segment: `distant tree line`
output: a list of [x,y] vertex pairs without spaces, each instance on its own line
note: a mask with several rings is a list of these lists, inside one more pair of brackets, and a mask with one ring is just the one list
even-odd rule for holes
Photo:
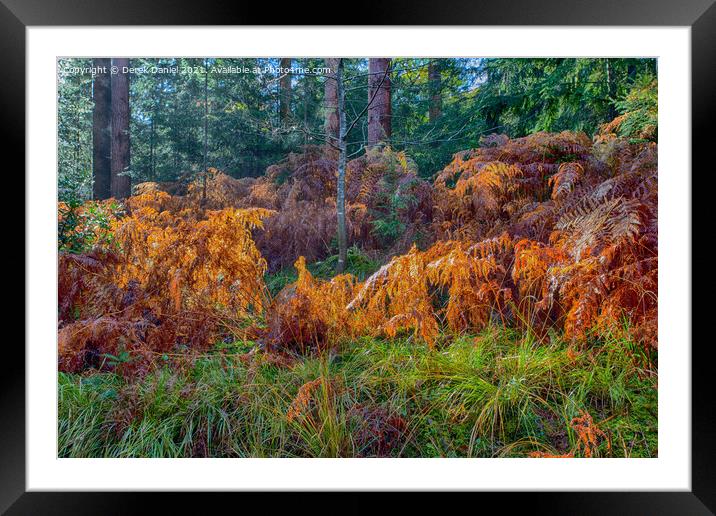
[[[349,59],[287,58],[269,59],[210,58],[68,59],[58,61],[58,119],[59,197],[64,200],[129,196],[131,185],[144,181],[169,181],[197,174],[211,166],[237,177],[257,176],[288,153],[310,144],[329,144],[342,151],[346,160],[356,156],[370,146],[386,144],[409,153],[423,177],[429,178],[442,168],[456,151],[477,146],[482,135],[497,132],[516,137],[538,131],[583,130],[589,134],[616,116],[618,108],[637,81],[656,77],[655,59],[473,59],[395,58]],[[340,88],[336,75],[341,68]],[[345,119],[341,136],[341,115]]]

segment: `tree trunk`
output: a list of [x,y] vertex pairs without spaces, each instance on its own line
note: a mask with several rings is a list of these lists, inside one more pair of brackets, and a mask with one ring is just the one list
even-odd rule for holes
[[156,114],[154,112],[151,117],[150,134],[150,159],[149,174],[152,180],[155,181],[155,122],[155,118]]
[[[80,176],[82,168],[81,163],[81,141],[80,118],[80,111],[78,108],[75,112],[75,134],[74,157],[74,164],[75,172]],[[81,83],[78,88],[78,97],[81,98],[82,94]]]
[[203,178],[202,201],[202,205],[204,205],[206,201],[207,191],[208,158],[208,59],[205,57],[204,62],[204,137],[203,164]]
[[93,97],[94,101],[93,116],[93,199],[98,200],[108,199],[111,195],[111,110],[112,112],[110,81],[110,59],[103,58],[94,60],[94,66],[102,71],[95,75],[93,85]]
[[339,141],[338,139],[339,152],[337,186],[337,213],[338,243],[339,251],[336,271],[339,275],[344,272],[347,258],[347,237],[346,220],[345,197],[345,185],[346,163],[347,159],[346,136],[345,89],[343,81],[343,59],[340,59],[337,65],[336,84],[338,101],[339,127]]
[[437,60],[430,59],[428,66],[428,75],[430,96],[429,119],[430,122],[435,122],[440,116],[442,112],[441,79],[439,63]]
[[153,108],[151,116],[150,146],[150,176],[152,181],[156,181],[155,149],[156,147],[156,125],[155,120],[158,115],[159,105],[159,95],[156,85],[153,89]]
[[279,83],[280,105],[279,113],[281,122],[288,120],[290,116],[291,88],[291,74],[284,70],[291,68],[292,58],[280,58],[280,68],[284,69],[281,71]]
[[129,169],[130,162],[129,93],[129,75],[124,68],[129,68],[129,59],[123,58],[113,59],[113,65],[118,67],[118,71],[111,78],[112,132],[111,185],[111,192],[113,197],[120,199],[131,196],[131,181],[130,176],[125,174]]
[[391,136],[391,96],[390,75],[389,71],[390,65],[390,58],[375,58],[369,60],[368,97],[369,106],[368,109],[368,147],[374,146],[379,143],[387,141]]
[[326,76],[324,91],[325,127],[326,136],[331,143],[336,144],[339,138],[339,124],[338,93],[336,75],[340,60],[335,58],[325,59],[325,66],[332,71]]
[[[173,173],[174,179],[180,175],[179,164],[179,153],[178,132],[175,132],[171,138],[171,145],[173,157]],[[173,110],[172,119],[175,124],[178,117],[179,99],[178,90],[175,90],[173,97]]]
[[[310,95],[308,77],[304,77],[303,88],[303,125],[305,130],[304,133],[304,145],[308,145],[308,119],[309,101]],[[306,59],[305,67],[308,68],[310,61]]]

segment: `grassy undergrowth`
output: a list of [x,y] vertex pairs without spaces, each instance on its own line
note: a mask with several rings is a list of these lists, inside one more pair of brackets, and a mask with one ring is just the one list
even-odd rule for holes
[[505,329],[489,328],[479,335],[461,337],[435,350],[409,339],[380,340],[364,339],[343,343],[340,349],[315,357],[297,358],[290,366],[277,365],[260,351],[246,358],[252,343],[240,342],[195,359],[182,368],[159,368],[140,379],[127,379],[111,373],[59,374],[59,455],[63,457],[318,457],[386,456],[391,457],[525,457],[531,452],[584,455],[571,420],[588,412],[597,428],[604,433],[593,450],[593,457],[657,457],[657,401],[656,374],[636,366],[626,351],[632,344],[606,336],[581,353],[555,338],[545,345]]

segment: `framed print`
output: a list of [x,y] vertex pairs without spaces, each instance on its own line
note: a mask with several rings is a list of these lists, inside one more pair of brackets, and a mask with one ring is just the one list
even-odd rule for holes
[[213,3],[142,7],[95,2],[92,7],[3,0],[2,15],[7,80],[2,82],[7,146],[14,155],[25,140],[26,258],[26,349],[9,351],[22,372],[5,374],[4,414],[2,509],[14,514],[70,511],[79,504],[93,512],[132,510],[138,491],[530,491],[522,503],[567,512],[713,513],[713,404],[707,382],[708,347],[691,338],[691,159],[703,154],[711,127],[715,9],[708,0],[677,6],[634,3],[567,8],[559,2],[502,6],[385,6],[361,9],[350,27],[297,15],[290,25],[252,25],[274,19],[254,6],[237,15]]

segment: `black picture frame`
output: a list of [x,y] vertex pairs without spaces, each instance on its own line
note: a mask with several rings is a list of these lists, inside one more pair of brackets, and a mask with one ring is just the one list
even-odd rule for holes
[[[598,2],[555,0],[507,0],[500,2],[457,0],[424,0],[383,2],[369,1],[357,5],[349,21],[359,25],[424,25],[691,26],[692,120],[692,150],[695,171],[698,163],[707,164],[706,155],[713,143],[716,69],[716,7],[713,0],[668,1],[664,0],[603,0]],[[14,170],[24,170],[25,134],[25,30],[27,26],[98,25],[275,25],[316,24],[341,25],[348,15],[329,2],[287,4],[280,8],[257,2],[235,3],[213,0],[155,0],[151,2],[135,0],[0,0],[0,52],[3,74],[0,84],[0,141],[7,153],[20,159]],[[716,437],[710,355],[712,345],[709,340],[692,342],[692,492],[546,493],[509,493],[509,507],[569,514],[716,514],[716,468],[712,466]],[[174,504],[184,512],[207,505],[184,494],[42,492],[25,492],[25,354],[23,348],[8,340],[4,350],[5,367],[0,379],[0,510],[12,514],[121,514],[150,511],[150,499],[159,498],[165,512]],[[354,492],[339,510],[373,510],[373,504]],[[382,508],[403,507],[408,496],[380,502]],[[257,495],[241,493],[241,504],[261,503]],[[23,200],[24,185],[20,181],[12,195]],[[692,220],[709,220],[708,214],[693,211]],[[290,504],[301,505],[303,494],[293,495]],[[422,504],[422,495],[411,494],[411,502]],[[701,262],[692,259],[692,270],[700,270]],[[272,505],[286,499],[272,495]],[[28,274],[33,273],[24,264],[16,263]],[[709,206],[693,199],[692,206]],[[694,310],[705,309],[693,302]],[[692,171],[684,171],[685,181]],[[480,497],[500,496],[486,493]],[[225,500],[230,494],[218,495]]]

